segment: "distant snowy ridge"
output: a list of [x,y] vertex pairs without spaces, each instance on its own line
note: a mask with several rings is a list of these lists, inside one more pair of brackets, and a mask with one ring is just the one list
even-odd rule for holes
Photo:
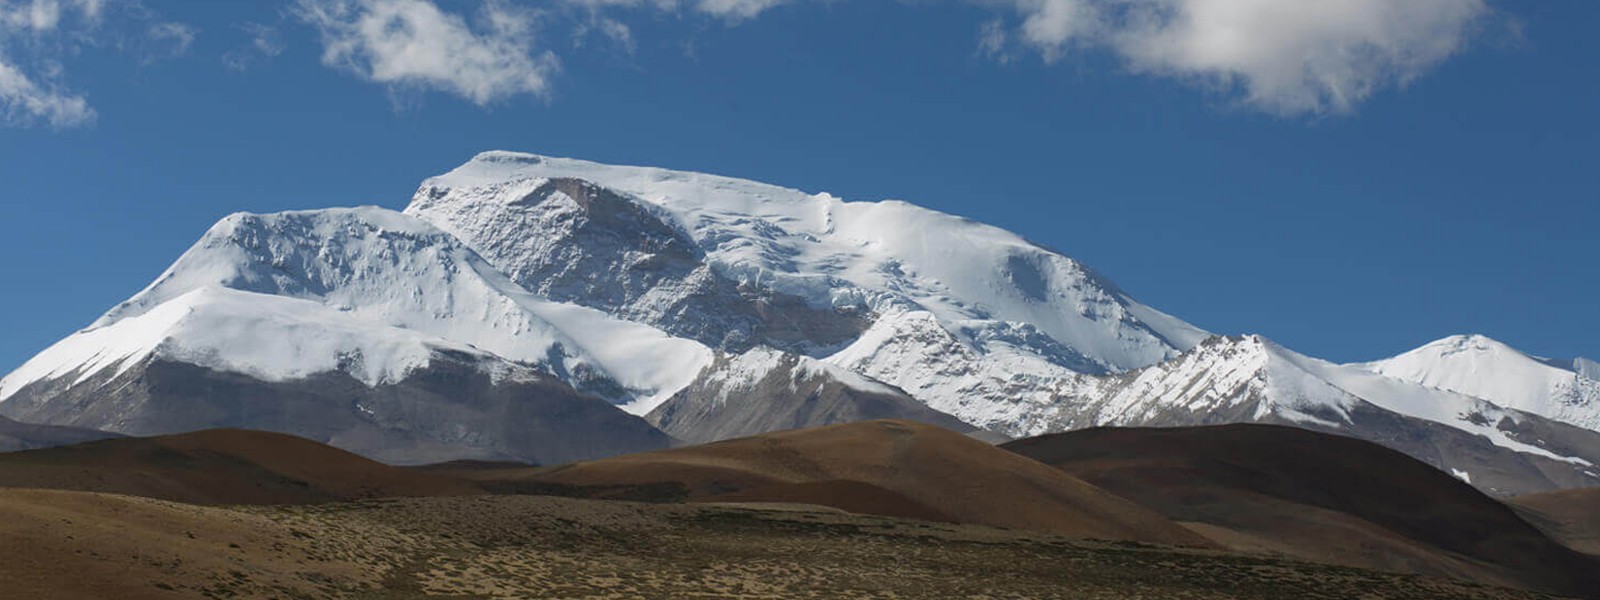
[[[1358,437],[1399,449],[1438,467],[1465,471],[1486,490],[1501,494],[1600,483],[1600,433],[1463,394],[1416,384],[1373,372],[1356,365],[1340,365],[1301,355],[1257,335],[1211,339],[1174,360],[1117,376],[1082,376],[1075,388],[1063,389],[1063,401],[1028,412],[1013,435],[1027,435],[1097,426],[1181,426],[1249,422],[1282,423]],[[1474,439],[1487,444],[1473,448]]]
[[1588,429],[1600,431],[1600,380],[1596,380],[1592,361],[1581,359],[1568,362],[1569,368],[1554,366],[1555,361],[1535,358],[1493,339],[1479,335],[1461,335],[1444,338],[1389,359],[1354,365],[1359,368],[1421,385],[1484,399],[1501,406],[1539,415]]

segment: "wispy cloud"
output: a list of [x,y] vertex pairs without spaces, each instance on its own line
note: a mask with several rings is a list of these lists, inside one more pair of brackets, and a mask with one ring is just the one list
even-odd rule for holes
[[85,125],[94,122],[96,115],[84,96],[64,92],[54,85],[36,81],[11,63],[6,56],[0,54],[0,122],[12,126],[24,126],[42,123],[58,129]]
[[137,44],[142,63],[148,64],[163,60],[178,58],[188,53],[198,33],[194,27],[180,22],[158,22],[147,27],[142,39]]
[[246,22],[234,26],[248,36],[248,41],[241,47],[223,54],[221,60],[225,67],[234,71],[244,71],[259,62],[271,59],[284,52],[287,46],[281,33],[277,27],[253,22]]
[[561,0],[564,5],[584,8],[594,11],[619,8],[636,9],[648,9],[665,12],[678,12],[689,11],[729,21],[736,22],[756,17],[772,8],[789,2],[789,0]]
[[61,66],[49,56],[39,57],[34,49],[46,46],[58,34],[64,22],[92,25],[101,17],[101,3],[97,0],[0,0],[0,123],[9,126],[29,126],[42,124],[59,129],[87,125],[95,120],[96,114],[84,95],[66,90],[61,80]]
[[429,0],[298,0],[294,15],[318,30],[324,48],[322,63],[347,71],[367,80],[395,88],[422,88],[451,93],[483,106],[519,94],[543,95],[547,92],[550,78],[560,67],[553,53],[537,50],[535,30],[537,14],[530,9],[495,0],[483,3],[472,22],[460,15],[448,13]]
[[60,129],[92,125],[98,114],[84,93],[72,89],[66,82],[67,61],[87,47],[107,48],[132,55],[145,64],[186,55],[195,40],[198,30],[187,24],[164,20],[137,0],[0,0],[0,125],[16,127],[43,126]]

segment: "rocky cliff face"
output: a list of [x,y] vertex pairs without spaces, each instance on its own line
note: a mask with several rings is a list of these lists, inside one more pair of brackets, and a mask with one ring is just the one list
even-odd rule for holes
[[684,441],[700,443],[777,431],[876,419],[898,419],[916,421],[964,432],[975,428],[950,415],[933,410],[898,389],[874,382],[832,365],[811,358],[769,350],[754,350],[741,355],[723,357],[713,363],[690,384],[645,417],[664,431]]

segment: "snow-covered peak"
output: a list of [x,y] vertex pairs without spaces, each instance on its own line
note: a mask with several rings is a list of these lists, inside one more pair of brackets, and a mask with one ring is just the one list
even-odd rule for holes
[[[505,152],[487,152],[447,174],[426,180],[407,211],[454,233],[525,287],[541,291],[556,271],[540,241],[546,232],[564,235],[597,216],[567,194],[551,193],[551,181],[584,181],[616,193],[667,228],[683,235],[714,277],[733,282],[732,288],[793,297],[822,310],[863,310],[884,314],[912,311],[932,314],[944,328],[972,339],[1004,335],[1035,336],[1044,346],[1033,351],[1073,371],[1115,372],[1149,365],[1174,356],[1210,334],[1137,302],[1085,266],[1002,229],[898,201],[847,202],[825,193],[817,194],[735,178],[644,167],[613,166],[578,160]],[[661,310],[687,292],[702,293],[715,285],[688,285],[683,278],[655,283],[608,310],[665,327]],[[613,263],[657,261],[657,244],[670,242],[673,235],[653,232],[635,245],[645,250],[618,254]],[[836,352],[841,346],[831,340],[816,347]]]
[[1401,380],[1483,399],[1505,407],[1517,409],[1593,430],[1600,430],[1600,382],[1581,373],[1582,366],[1575,361],[1573,369],[1562,368],[1523,353],[1508,345],[1482,335],[1458,335],[1441,339],[1395,357],[1353,366]]
[[487,151],[448,173],[423,181],[423,188],[479,188],[496,186],[510,182],[543,179],[570,178],[590,181],[615,190],[636,194],[651,202],[676,206],[688,211],[703,210],[770,217],[779,216],[804,220],[814,225],[826,224],[815,214],[805,214],[812,196],[798,190],[736,178],[652,167],[611,165],[583,160],[504,151]]
[[319,298],[336,305],[341,297],[411,294],[416,290],[392,290],[398,278],[420,277],[434,280],[453,279],[452,270],[472,260],[468,251],[447,234],[427,223],[390,210],[370,206],[261,214],[236,213],[220,220],[146,289],[114,308],[90,327],[99,327],[139,315],[167,301],[208,285],[268,294]]
[[692,341],[674,338],[645,325],[616,319],[597,310],[544,300],[521,289],[449,234],[421,220],[385,209],[365,207],[228,216],[212,228],[149,287],[5,379],[3,398],[35,380],[77,371],[83,377],[110,366],[122,368],[161,349],[188,349],[171,357],[201,365],[275,381],[338,368],[371,385],[396,381],[410,369],[427,364],[432,349],[462,349],[540,368],[576,386],[637,407],[640,412],[688,383],[713,356],[710,350]]

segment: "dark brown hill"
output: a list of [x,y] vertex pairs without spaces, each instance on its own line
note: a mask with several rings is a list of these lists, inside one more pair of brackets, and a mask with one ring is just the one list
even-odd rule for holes
[[388,466],[324,444],[285,434],[243,430],[221,429],[146,438],[118,438],[52,448],[0,454],[0,487],[60,489],[132,495],[199,504],[294,504],[379,497],[451,495],[480,493],[475,486],[452,478]]
[[[661,485],[677,486],[689,500],[817,504],[866,513],[1049,531],[1082,537],[1173,544],[1210,545],[1204,538],[1143,508],[1057,470],[947,429],[910,421],[878,420],[767,434],[697,446],[623,456],[551,468],[478,473],[476,478],[491,485],[619,487]],[[470,471],[455,474],[474,477]]]
[[1557,540],[1579,551],[1600,556],[1600,488],[1582,488],[1518,496],[1509,500],[1509,504],[1530,522]]
[[1053,466],[1142,505],[1234,549],[1273,551],[1298,557],[1362,567],[1429,574],[1584,596],[1600,596],[1600,563],[1551,540],[1504,505],[1451,476],[1396,451],[1364,441],[1288,427],[1265,425],[1229,425],[1210,427],[1159,429],[1093,429],[1019,440],[1001,447]]

